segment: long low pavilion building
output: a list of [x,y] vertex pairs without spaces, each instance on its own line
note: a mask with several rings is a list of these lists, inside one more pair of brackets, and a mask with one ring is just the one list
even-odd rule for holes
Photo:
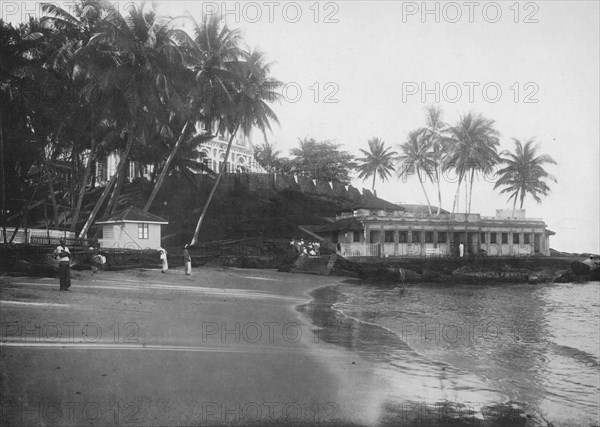
[[311,232],[321,237],[325,241],[335,244],[340,255],[347,257],[389,257],[458,256],[460,242],[464,243],[464,256],[474,255],[501,256],[550,256],[549,236],[556,234],[548,229],[544,221],[538,218],[527,218],[524,210],[497,210],[494,218],[472,213],[447,213],[433,214],[398,204],[396,209],[375,209],[362,207],[340,213],[331,224],[309,227]]

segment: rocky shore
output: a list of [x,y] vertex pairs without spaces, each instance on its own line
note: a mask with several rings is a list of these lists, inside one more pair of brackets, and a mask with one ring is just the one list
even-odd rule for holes
[[[571,255],[572,256],[524,257],[428,258],[348,259],[338,256],[330,275],[360,278],[366,282],[395,284],[428,282],[439,283],[557,283],[595,281],[600,280],[600,270],[592,270],[584,262],[586,257]],[[269,241],[252,241],[243,246],[239,245],[225,248],[217,245],[214,249],[192,254],[193,266],[234,267],[256,269],[277,269],[282,272],[291,272],[297,254],[281,242]],[[52,247],[35,247],[31,245],[10,245],[10,251],[5,250],[0,269],[10,274],[53,277],[57,274],[56,262],[49,257]],[[116,270],[159,267],[157,251],[105,250],[108,270]],[[88,253],[87,248],[76,253],[76,261],[72,267],[75,271],[91,268],[83,257]],[[181,256],[175,251],[170,254],[169,264],[173,266],[181,265]]]
[[357,262],[339,258],[336,263],[332,274],[355,277],[362,279],[368,282],[387,283],[417,283],[421,282],[458,283],[559,283],[600,280],[600,273],[592,271],[583,271],[577,268],[577,260],[566,258],[483,258],[468,260],[436,258],[393,260],[386,260],[379,262]]

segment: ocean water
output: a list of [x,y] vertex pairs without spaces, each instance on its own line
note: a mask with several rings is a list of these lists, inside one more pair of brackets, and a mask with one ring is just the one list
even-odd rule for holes
[[380,424],[427,425],[450,420],[467,421],[473,425],[487,425],[488,420],[504,420],[504,423],[488,425],[544,425],[545,421],[555,426],[600,426],[600,282],[583,283],[549,284],[455,285],[425,284],[408,286],[405,290],[354,283],[318,289],[313,294],[314,302],[302,308],[320,329],[319,339],[339,345],[369,361],[375,371],[387,384],[388,396],[381,409]]

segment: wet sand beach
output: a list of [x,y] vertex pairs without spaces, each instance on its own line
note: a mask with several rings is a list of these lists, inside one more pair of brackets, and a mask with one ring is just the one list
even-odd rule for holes
[[350,396],[340,392],[345,385],[328,366],[349,363],[344,353],[332,347],[325,351],[316,347],[312,326],[294,307],[310,300],[307,291],[336,281],[331,278],[252,270],[203,268],[194,270],[194,276],[186,277],[179,269],[163,274],[156,270],[99,273],[73,272],[72,291],[59,293],[57,279],[18,277],[2,279],[2,352],[0,363],[3,425],[193,425],[298,423],[302,425],[368,423],[358,406],[344,399]]
[[[451,305],[444,295],[454,295],[454,288],[409,287],[407,296],[418,296],[417,303],[400,295],[398,290],[374,287],[333,277],[280,273],[273,270],[197,268],[189,278],[178,268],[161,275],[160,270],[137,270],[117,272],[74,272],[71,292],[59,293],[57,278],[3,277],[1,284],[2,353],[0,358],[2,425],[383,425],[426,426],[430,425],[531,426],[547,425],[534,394],[514,395],[498,380],[469,367],[461,353],[470,355],[474,348],[433,346],[434,352],[412,339],[406,339],[381,319],[409,319],[402,316],[442,312],[442,308]],[[428,293],[442,296],[438,308],[429,309]],[[475,351],[482,367],[494,361]],[[461,291],[467,300],[475,294],[471,287]]]

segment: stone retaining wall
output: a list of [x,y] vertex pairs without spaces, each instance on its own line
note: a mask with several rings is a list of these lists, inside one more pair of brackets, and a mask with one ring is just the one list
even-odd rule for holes
[[241,188],[245,188],[251,191],[264,190],[294,190],[312,194],[326,195],[334,197],[340,197],[358,201],[364,197],[369,198],[377,197],[369,190],[363,188],[362,193],[356,188],[351,185],[346,185],[340,182],[317,180],[302,176],[270,173],[229,173],[223,175],[219,187],[219,191],[228,191]]

